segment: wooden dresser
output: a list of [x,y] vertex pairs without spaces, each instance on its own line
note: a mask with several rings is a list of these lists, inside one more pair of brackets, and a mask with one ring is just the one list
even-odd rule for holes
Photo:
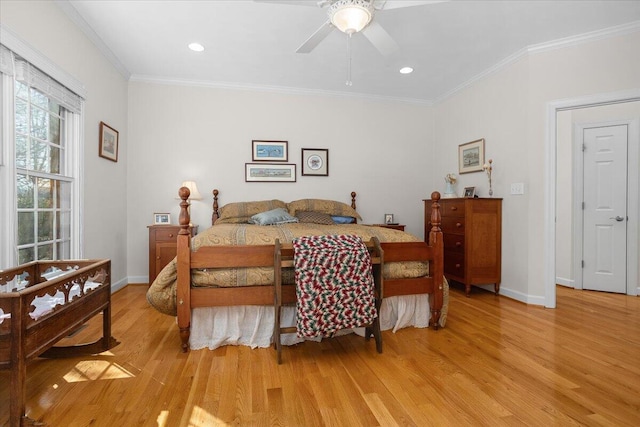
[[[180,230],[180,226],[176,225],[148,225],[149,233],[149,285],[153,282],[161,270],[176,256],[177,250],[177,236]],[[198,226],[193,224],[190,229],[192,237],[196,235]]]
[[[464,284],[467,297],[470,293],[471,285],[493,284],[496,296],[499,292],[501,277],[501,224],[502,198],[452,198],[440,200],[442,221],[442,228],[444,243],[444,272],[447,279],[456,281]],[[425,206],[425,238],[427,240],[431,226],[430,221],[432,200],[424,200]]]

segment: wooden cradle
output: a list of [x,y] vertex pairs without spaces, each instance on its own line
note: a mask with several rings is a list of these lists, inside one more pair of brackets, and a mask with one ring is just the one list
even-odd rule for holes
[[[188,208],[189,188],[183,187],[178,191],[181,199],[179,222],[181,229],[177,238],[177,286],[176,290],[177,320],[184,353],[188,350],[192,308],[250,305],[263,305],[268,306],[274,304],[274,285],[246,286],[238,288],[214,287],[191,287],[191,269],[215,268],[217,264],[213,248],[203,247],[196,251],[192,251],[190,243],[191,238],[189,230],[190,218]],[[422,242],[407,242],[381,243],[386,262],[414,261],[429,262],[429,275],[417,278],[405,279],[384,279],[384,297],[420,294],[429,294],[431,315],[431,323],[437,330],[443,305],[444,273],[443,264],[443,239],[440,227],[441,219],[439,208],[440,193],[435,192],[430,196],[433,201],[431,217],[432,227],[429,236],[429,244]],[[281,301],[285,304],[295,302],[295,285],[282,285]],[[212,225],[218,217],[218,190],[214,190]],[[241,248],[229,246],[228,250],[238,258],[243,256]],[[352,207],[355,211],[355,200],[356,192],[352,192]]]
[[[62,261],[39,261],[0,271],[0,370],[11,370],[10,401],[10,423],[12,427],[38,424],[25,416],[26,382],[26,363],[37,357],[59,358],[101,353],[119,344],[111,335],[111,314],[110,260],[66,260]],[[57,342],[77,329],[101,311],[103,315],[103,336],[92,343],[70,346],[54,346]]]

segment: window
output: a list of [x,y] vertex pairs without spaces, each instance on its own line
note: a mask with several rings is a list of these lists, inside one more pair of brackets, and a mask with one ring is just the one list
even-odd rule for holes
[[[81,153],[80,132],[82,98],[5,46],[0,44],[2,88],[2,105],[0,117],[0,189],[5,195],[0,202],[0,231],[4,238],[0,242],[0,269],[36,260],[76,258],[81,256],[80,243],[80,187],[79,178]],[[46,62],[47,69],[52,69],[51,63]]]
[[65,117],[68,112],[56,102],[41,92],[25,83],[16,80],[14,88],[16,189],[17,209],[17,241],[18,263],[22,264],[33,260],[69,258],[71,245],[71,187],[74,179],[70,175],[65,163],[66,137],[63,133]]

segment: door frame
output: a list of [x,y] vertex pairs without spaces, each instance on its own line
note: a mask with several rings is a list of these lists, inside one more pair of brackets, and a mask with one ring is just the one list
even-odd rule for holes
[[584,155],[583,146],[585,129],[626,125],[627,129],[627,191],[626,198],[628,219],[625,224],[627,229],[626,250],[626,258],[625,263],[627,272],[626,276],[625,291],[627,295],[636,295],[635,288],[631,279],[631,274],[633,256],[638,254],[632,254],[633,248],[632,242],[633,238],[630,234],[629,227],[631,223],[637,224],[638,220],[636,211],[636,218],[632,217],[629,206],[632,202],[633,194],[638,195],[638,181],[632,182],[633,159],[636,159],[635,167],[637,171],[637,153],[634,157],[633,144],[637,149],[638,145],[632,143],[638,140],[639,119],[630,119],[628,120],[620,120],[577,123],[573,125],[572,158],[572,183],[574,190],[572,194],[572,222],[573,260],[572,265],[574,284],[574,289],[583,289],[583,266],[582,268],[584,231],[583,216],[584,212],[582,208],[584,184]]
[[[545,289],[545,308],[556,308],[556,235],[555,231],[556,205],[557,129],[557,111],[621,103],[640,101],[640,89],[635,89],[620,92],[601,94],[568,99],[551,101],[547,103],[547,112],[544,166],[544,184],[543,188],[544,196],[543,241],[543,278]],[[629,222],[627,234],[633,237],[630,242],[636,254],[638,253],[638,224]],[[628,206],[628,213],[638,218],[638,202],[636,194],[635,201]],[[638,286],[638,272],[636,268],[628,278],[628,282]],[[630,178],[638,183],[638,171],[630,171]],[[640,160],[636,145],[636,159]],[[637,287],[634,291],[638,295]]]

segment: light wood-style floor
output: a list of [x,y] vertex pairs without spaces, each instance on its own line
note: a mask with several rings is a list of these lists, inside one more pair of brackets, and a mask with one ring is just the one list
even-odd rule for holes
[[[155,312],[144,299],[147,286],[131,285],[113,296],[113,335],[123,343],[111,351],[94,357],[59,360],[36,360],[29,365],[27,376],[27,414],[52,426],[212,426],[216,425],[343,426],[456,426],[547,425],[640,426],[640,298],[558,288],[558,309],[552,310],[530,306],[474,288],[471,298],[465,298],[461,289],[453,288],[447,327],[438,331],[408,328],[396,333],[383,332],[384,353],[376,354],[373,341],[352,335],[314,343],[309,342],[283,350],[283,365],[276,365],[274,350],[229,346],[212,351],[202,350],[181,354],[175,319]],[[0,371],[0,425],[8,420],[9,374]],[[81,340],[98,335],[101,319],[94,319],[89,326],[68,340]]]

